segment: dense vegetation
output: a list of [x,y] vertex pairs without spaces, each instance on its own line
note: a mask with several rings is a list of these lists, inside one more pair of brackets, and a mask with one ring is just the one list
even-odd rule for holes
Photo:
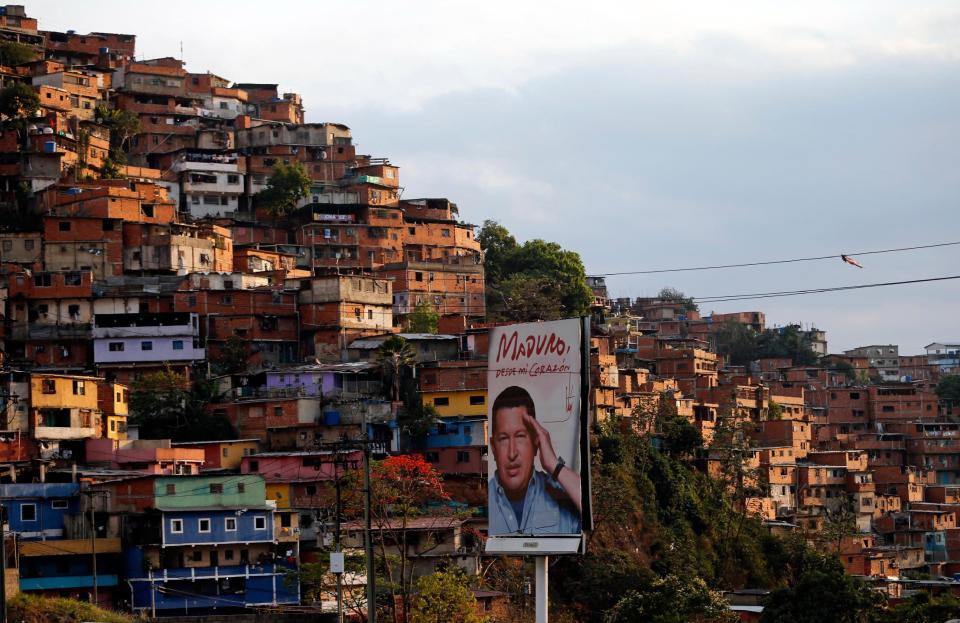
[[536,239],[519,244],[506,228],[494,221],[486,220],[479,232],[477,238],[485,255],[487,317],[492,321],[526,321],[553,320],[588,314],[593,293],[586,283],[586,274],[579,254],[564,249],[557,243]]
[[107,623],[133,623],[134,617],[98,608],[88,603],[69,599],[55,598],[48,598],[20,593],[8,599],[8,621],[22,623],[78,623],[92,621]]
[[[721,478],[711,478],[694,468],[689,453],[700,444],[699,434],[688,422],[669,413],[657,414],[648,434],[634,434],[626,421],[610,420],[594,432],[595,454],[593,478],[595,528],[585,557],[564,557],[557,562],[551,578],[553,594],[573,620],[604,620],[614,623],[630,620],[665,622],[696,620],[727,621],[727,613],[717,607],[720,591],[746,587],[775,590],[767,620],[852,621],[873,609],[877,597],[858,581],[845,576],[837,559],[814,552],[799,536],[782,538],[770,534],[760,521],[748,515],[728,492],[733,486],[721,465]],[[816,600],[816,592],[827,587],[834,593],[831,600]],[[792,603],[804,611],[788,610]]]
[[732,365],[747,365],[751,362],[763,358],[790,358],[794,365],[812,365],[817,363],[818,357],[805,340],[799,327],[794,325],[757,332],[745,325],[731,321],[720,326],[714,337],[715,352],[724,355]]

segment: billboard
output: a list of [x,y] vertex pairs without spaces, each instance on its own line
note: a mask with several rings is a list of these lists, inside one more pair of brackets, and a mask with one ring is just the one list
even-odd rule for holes
[[487,552],[530,555],[581,552],[583,530],[590,528],[589,446],[587,397],[589,393],[589,318],[574,318],[557,321],[497,326],[491,330],[488,358],[488,428],[489,432],[488,531]]

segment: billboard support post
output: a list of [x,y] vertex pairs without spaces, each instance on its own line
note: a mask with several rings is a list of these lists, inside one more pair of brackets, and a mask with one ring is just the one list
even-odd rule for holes
[[535,623],[548,623],[549,614],[548,611],[548,570],[549,556],[535,556]]

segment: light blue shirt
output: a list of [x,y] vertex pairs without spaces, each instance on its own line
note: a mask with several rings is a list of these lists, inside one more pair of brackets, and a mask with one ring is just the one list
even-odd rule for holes
[[506,536],[513,535],[534,536],[548,534],[579,534],[581,530],[580,514],[559,483],[541,471],[534,470],[524,498],[522,518],[518,519],[513,507],[499,483],[496,473],[489,481],[489,504],[488,535],[493,536]]

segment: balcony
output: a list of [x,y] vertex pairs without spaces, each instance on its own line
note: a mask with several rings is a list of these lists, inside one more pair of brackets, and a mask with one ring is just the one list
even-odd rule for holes
[[89,339],[91,335],[91,325],[87,323],[55,323],[49,324],[31,323],[26,325],[22,324],[13,325],[10,330],[10,338],[14,340],[73,340]]
[[[55,539],[47,541],[21,541],[19,548],[19,557],[49,556],[58,555],[91,554],[91,541],[87,539]],[[96,554],[120,553],[122,550],[120,538],[96,538],[95,548]]]
[[161,581],[185,579],[189,580],[214,579],[229,577],[250,577],[283,574],[292,569],[289,565],[271,563],[264,564],[203,567],[153,569],[150,575],[132,579]]
[[[26,578],[20,578],[20,591],[43,590],[51,590],[93,587],[93,575],[82,575],[80,576],[69,576]],[[117,586],[118,584],[118,575],[113,575],[97,574],[97,584],[99,588]]]

